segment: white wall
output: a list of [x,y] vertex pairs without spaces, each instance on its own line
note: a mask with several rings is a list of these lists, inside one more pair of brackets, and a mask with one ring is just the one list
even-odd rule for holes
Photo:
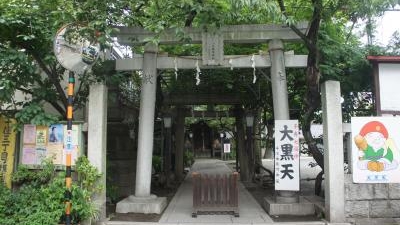
[[388,63],[379,63],[379,84],[380,94],[381,110],[400,111],[400,96],[399,92],[400,78],[400,64]]

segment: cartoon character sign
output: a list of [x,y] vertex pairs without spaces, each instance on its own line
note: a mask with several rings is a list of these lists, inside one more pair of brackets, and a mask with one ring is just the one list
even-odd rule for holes
[[396,130],[400,129],[400,118],[376,117],[359,117],[357,118],[352,118],[352,128],[354,144],[353,147],[353,174],[354,182],[364,183],[380,183],[399,182],[400,180],[398,175],[394,177],[394,174],[399,173],[399,159],[398,152],[399,150],[396,146],[396,142],[393,137],[399,138],[400,133]]

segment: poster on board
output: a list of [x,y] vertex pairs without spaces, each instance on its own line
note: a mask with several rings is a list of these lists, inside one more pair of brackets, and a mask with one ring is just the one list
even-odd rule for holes
[[64,126],[61,124],[55,124],[50,126],[49,127],[49,131],[48,129],[49,135],[49,144],[62,144],[64,139],[63,140]]
[[30,145],[35,145],[36,143],[36,125],[26,124],[24,126],[23,133],[24,131],[23,144]]
[[[53,124],[49,126],[41,126],[26,124],[23,130],[23,136],[21,142],[21,163],[27,165],[40,165],[45,158],[51,158],[54,165],[64,165],[65,161],[65,155],[64,148],[66,141],[67,126],[63,124]],[[81,126],[76,124],[72,125],[72,141],[71,139],[72,147],[72,166],[75,162],[80,155],[81,145],[80,147],[81,139]]]
[[47,135],[48,127],[46,126],[37,126],[36,129],[36,146],[46,146],[47,144]]
[[22,152],[22,164],[29,165],[35,165],[37,162],[36,148],[32,146],[26,146],[28,147],[23,147]]
[[399,149],[398,147],[400,143],[400,117],[352,117],[351,122],[352,138],[352,155],[353,181],[356,183],[400,183],[400,169],[399,165],[400,159]]

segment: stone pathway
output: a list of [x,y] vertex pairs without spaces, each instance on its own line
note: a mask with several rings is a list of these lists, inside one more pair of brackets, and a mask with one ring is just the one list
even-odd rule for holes
[[[197,218],[192,218],[192,180],[190,175],[188,175],[180,186],[177,192],[165,210],[159,222],[142,222],[108,221],[103,222],[102,225],[161,225],[193,225],[216,224],[249,225],[257,224],[261,225],[328,225],[327,221],[298,221],[294,220],[291,222],[274,222],[242,184],[243,183],[239,182],[239,209],[240,217],[235,217],[232,215],[198,215]],[[220,174],[231,173],[232,171],[225,162],[215,159],[196,159],[196,161],[192,167],[189,174],[196,171],[197,172],[211,174]],[[307,171],[302,171],[302,178],[311,178],[319,172],[318,169],[310,168],[306,165],[312,160],[307,158],[302,160],[301,164]],[[273,169],[273,164],[271,160],[263,160],[264,166],[270,169]],[[343,222],[343,225],[350,225],[348,224]],[[334,225],[342,225],[341,223]]]
[[[232,215],[198,215],[197,218],[192,218],[192,180],[190,175],[188,175],[178,190],[176,194],[163,214],[159,222],[160,223],[238,223],[242,224],[267,223],[272,223],[272,220],[251,195],[239,181],[239,211],[240,217],[235,217]],[[195,162],[190,172],[199,172],[203,174],[224,174],[232,172],[226,164],[225,162],[214,159],[200,159]]]

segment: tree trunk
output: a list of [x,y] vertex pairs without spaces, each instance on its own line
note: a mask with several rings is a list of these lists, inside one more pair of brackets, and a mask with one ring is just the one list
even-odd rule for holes
[[[256,112],[255,119],[254,117],[255,122],[254,123],[255,125],[253,131],[253,138],[254,154],[255,158],[254,162],[259,164],[262,165],[261,152],[261,123],[260,125],[261,117],[261,109],[258,109]],[[259,173],[259,167],[256,166],[256,173]]]
[[320,11],[319,15],[315,15],[318,10],[314,8],[314,17],[316,21],[313,21],[307,36],[309,40],[307,45],[306,45],[309,51],[308,55],[307,64],[307,71],[306,84],[307,88],[305,97],[304,101],[305,105],[305,112],[303,116],[302,122],[302,126],[303,134],[308,146],[309,150],[313,157],[320,167],[324,170],[324,166],[323,153],[318,150],[316,142],[312,136],[311,131],[311,122],[313,119],[316,111],[321,104],[321,99],[319,89],[319,85],[320,73],[318,65],[319,59],[319,51],[317,43],[317,39],[318,35],[320,18]]
[[184,109],[179,107],[177,110],[177,114],[175,130],[175,173],[177,181],[179,181],[183,180],[184,176],[183,177],[184,167],[184,130],[185,120],[184,113],[185,113]]
[[[308,33],[305,35],[292,24],[288,24],[293,31],[300,36],[309,52],[307,62],[306,87],[307,88],[304,100],[305,105],[304,108],[304,114],[302,118],[302,131],[310,152],[320,167],[324,169],[323,153],[318,150],[316,142],[312,136],[310,128],[315,113],[321,102],[319,90],[319,80],[320,76],[319,65],[319,58],[320,58],[318,46],[318,36],[320,28],[320,24],[322,15],[323,4],[322,0],[311,0],[313,7],[313,13],[310,22]],[[285,17],[289,16],[287,13],[284,0],[277,0],[279,6],[282,13]]]
[[237,105],[235,109],[236,125],[236,134],[237,148],[237,152],[239,160],[240,170],[240,177],[241,181],[248,181],[249,179],[248,162],[248,157],[246,153],[244,136],[245,137],[243,122],[243,109],[242,109],[238,106]]

